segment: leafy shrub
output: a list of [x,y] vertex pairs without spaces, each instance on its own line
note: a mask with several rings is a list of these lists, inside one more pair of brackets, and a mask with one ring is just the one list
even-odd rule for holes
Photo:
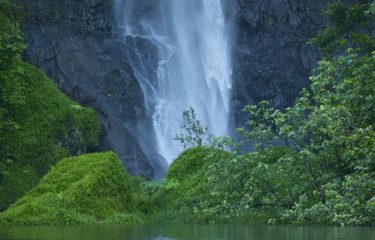
[[330,56],[334,53],[342,51],[349,47],[361,48],[365,52],[370,52],[375,50],[375,43],[372,23],[375,19],[374,3],[370,0],[365,0],[352,4],[344,3],[344,1],[337,1],[327,6],[323,13],[330,18],[331,22],[330,26],[324,29],[314,38],[310,42],[319,48],[326,56]]
[[14,203],[17,199],[18,196],[22,196],[25,192],[29,191],[31,188],[37,184],[40,178],[35,171],[35,169],[29,166],[22,166],[15,164],[11,162],[7,162],[7,166],[3,167],[0,171],[2,173],[2,177],[0,185],[0,203]]
[[23,52],[26,47],[23,40],[23,35],[19,27],[18,23],[11,19],[12,15],[13,15],[11,3],[7,0],[1,0],[0,3],[0,63],[0,70],[3,69],[12,64],[13,60],[18,58],[21,53]]
[[195,147],[199,147],[208,144],[212,135],[208,132],[208,127],[203,125],[203,124],[197,117],[194,109],[191,107],[190,109],[183,112],[182,117],[181,129],[183,130],[183,133],[177,134],[174,139],[180,142],[181,146],[185,149]]
[[[255,143],[256,147],[254,151],[249,153],[241,153],[233,149],[228,152],[216,147],[193,148],[186,151],[172,164],[167,175],[167,181],[176,180],[171,191],[162,188],[153,195],[163,208],[158,216],[178,219],[183,222],[196,222],[223,223],[236,221],[251,222],[255,219],[274,224],[282,222],[295,223],[320,223],[339,225],[370,225],[374,223],[375,163],[375,130],[373,124],[375,120],[375,74],[375,52],[367,53],[360,50],[348,49],[345,55],[322,60],[311,79],[311,91],[303,90],[295,105],[282,111],[268,107],[267,101],[255,106],[249,106],[245,109],[249,114],[248,128],[241,129],[241,133]],[[286,146],[274,146],[275,142],[283,142]]]
[[168,170],[167,177],[165,178],[170,179],[175,179],[179,181],[181,181],[187,178],[191,175],[196,174],[201,167],[207,162],[205,162],[205,158],[209,153],[209,149],[204,147],[197,147],[195,148],[191,148],[183,152],[172,164]]
[[[247,134],[255,141],[260,140],[264,146],[263,136],[268,139],[287,139],[288,148],[294,153],[286,157],[282,157],[277,162],[276,168],[268,167],[268,171],[262,174],[263,181],[272,175],[281,176],[286,172],[289,176],[289,180],[296,179],[279,189],[275,188],[271,191],[276,193],[280,196],[291,196],[284,214],[284,220],[299,223],[319,223],[357,225],[368,225],[374,222],[373,208],[369,204],[374,195],[375,190],[374,157],[375,142],[374,117],[375,76],[373,72],[375,65],[375,52],[370,53],[349,49],[345,55],[329,60],[322,60],[312,79],[311,92],[304,90],[302,95],[293,107],[287,109],[283,112],[278,110],[264,108],[265,103],[250,108],[249,114],[259,114],[264,118],[269,118],[268,124],[254,121],[250,122],[255,132]],[[254,164],[250,169],[251,174],[256,174],[257,169]],[[259,185],[255,189],[260,190],[262,196],[268,196],[262,191],[263,187]],[[284,182],[280,179],[272,185],[276,187]],[[272,141],[267,141],[270,148]],[[290,204],[294,205],[290,211]],[[277,171],[281,168],[282,172]]]

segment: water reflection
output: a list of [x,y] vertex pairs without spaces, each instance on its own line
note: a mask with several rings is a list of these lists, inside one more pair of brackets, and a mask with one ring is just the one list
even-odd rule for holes
[[168,226],[87,226],[65,227],[26,227],[0,228],[0,240],[58,240],[63,239],[76,240],[97,240],[101,239],[116,240],[205,240],[238,240],[242,239],[255,240],[273,240],[271,239],[282,240],[375,240],[375,228],[364,228],[314,227],[287,226],[247,225],[181,225],[170,225]]

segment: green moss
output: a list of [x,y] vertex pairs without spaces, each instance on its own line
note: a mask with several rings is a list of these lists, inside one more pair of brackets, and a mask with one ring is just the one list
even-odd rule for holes
[[175,179],[180,181],[185,179],[190,176],[196,174],[199,169],[206,163],[204,160],[207,155],[208,155],[209,151],[209,149],[202,147],[198,147],[194,148],[191,148],[182,153],[173,163],[168,170],[167,177],[167,179]]
[[26,47],[24,43],[22,33],[17,22],[20,14],[17,6],[17,20],[13,14],[11,2],[7,0],[0,0],[0,211],[4,210],[37,183],[41,176],[47,173],[50,168],[60,160],[65,157],[92,151],[96,146],[100,130],[100,126],[95,112],[91,109],[82,107],[62,94],[48,77],[39,70],[21,60],[20,55]]
[[2,172],[3,176],[3,180],[0,186],[0,203],[7,203],[11,201],[15,202],[15,196],[22,196],[25,192],[29,191],[32,187],[36,185],[39,179],[40,179],[33,168],[29,166],[21,166],[17,164],[11,164],[7,169]]
[[132,198],[134,206],[134,208],[138,211],[142,213],[146,216],[152,214],[155,209],[155,206],[151,200],[151,196],[147,193],[153,194],[152,193],[148,191],[153,190],[148,188],[149,181],[147,181],[144,177],[140,176],[131,176],[130,179],[131,188],[132,192]]
[[211,162],[214,161],[216,156],[211,152],[215,150],[203,147],[198,147],[189,149],[181,154],[173,163],[169,169],[167,175],[167,182],[165,185],[172,182],[175,187],[171,187],[164,189],[169,199],[168,201],[170,206],[177,206],[183,204],[187,204],[195,199],[200,197],[201,189],[204,185],[203,177],[204,173]]
[[[19,185],[11,185],[11,175],[15,174],[16,166],[22,166],[21,170],[25,168],[30,168],[39,176],[43,176],[57,162],[70,154],[78,154],[88,152],[96,146],[100,130],[100,126],[95,112],[91,109],[82,107],[68,98],[60,92],[49,78],[36,68],[16,59],[13,64],[5,70],[0,71],[0,154],[0,196],[8,196],[0,199],[0,210],[4,209],[31,188],[24,187],[36,182],[27,179],[23,182],[18,181]],[[13,192],[12,188],[17,188],[22,186],[23,191]]]
[[12,206],[6,211],[0,215],[0,224],[5,225],[50,225],[73,224],[110,223],[129,223],[140,222],[141,218],[136,214],[132,214],[134,207],[131,198],[129,176],[124,170],[120,162],[113,152],[85,155],[78,157],[64,159],[45,176],[36,187]]
[[173,163],[169,169],[167,175],[165,182],[161,185],[159,190],[153,195],[153,205],[156,209],[153,215],[150,216],[150,221],[153,222],[169,221],[187,223],[196,222],[206,222],[204,214],[196,212],[196,206],[202,201],[209,198],[207,181],[205,179],[205,172],[207,172],[208,167],[219,158],[227,154],[223,151],[205,147],[195,147],[187,150],[180,155]]
[[[202,223],[257,223],[261,222],[266,223],[270,219],[276,218],[276,214],[269,209],[265,209],[259,210],[246,207],[248,201],[244,191],[248,191],[248,184],[244,185],[247,177],[244,173],[250,168],[252,162],[257,162],[259,159],[250,160],[246,157],[241,158],[232,153],[210,147],[199,147],[189,149],[182,153],[173,163],[169,169],[165,181],[159,184],[159,189],[153,194],[151,205],[155,209],[153,213],[151,212],[149,221],[153,223],[157,222]],[[273,164],[279,159],[290,152],[286,147],[277,147],[260,154],[262,159],[269,164]]]

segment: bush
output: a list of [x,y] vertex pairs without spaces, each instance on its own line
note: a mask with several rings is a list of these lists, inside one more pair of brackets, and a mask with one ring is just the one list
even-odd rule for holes
[[0,60],[0,70],[1,70],[11,65],[14,60],[20,57],[18,56],[23,52],[26,47],[23,40],[23,35],[19,27],[18,23],[11,19],[13,14],[12,9],[11,3],[7,0],[0,0]]
[[[295,105],[283,111],[272,109],[264,110],[265,103],[250,108],[249,114],[256,113],[270,118],[272,125],[266,125],[261,122],[251,122],[253,129],[258,134],[247,134],[247,136],[261,136],[265,135],[270,139],[287,139],[288,147],[293,154],[278,159],[276,169],[268,166],[268,170],[262,174],[262,181],[268,181],[269,177],[275,176],[279,177],[288,174],[290,178],[285,178],[286,181],[278,180],[268,192],[280,196],[292,196],[287,202],[285,212],[281,211],[284,221],[299,223],[322,223],[342,225],[371,225],[374,221],[373,208],[371,204],[375,190],[375,151],[374,108],[375,84],[375,52],[370,53],[349,49],[345,55],[321,61],[319,66],[311,78],[312,84],[311,92],[304,90],[301,97],[297,100]],[[250,175],[258,173],[255,165],[249,168]],[[261,191],[263,196],[267,196],[259,185],[254,190]],[[267,145],[272,149],[270,140]],[[258,150],[255,154],[262,152]],[[288,183],[282,186],[284,182]]]
[[208,130],[208,127],[203,125],[203,123],[197,118],[195,110],[191,107],[182,113],[182,119],[181,128],[183,131],[183,133],[177,134],[174,139],[175,140],[180,142],[180,144],[184,149],[196,147],[200,147],[208,144],[211,139],[211,135]]
[[169,168],[167,174],[167,179],[174,179],[179,181],[183,181],[191,175],[196,174],[202,166],[206,163],[205,158],[209,153],[209,149],[204,147],[194,147],[196,148],[191,148],[181,153],[179,157],[175,160]]
[[7,163],[10,165],[5,168],[0,170],[2,174],[2,178],[0,186],[0,203],[13,203],[17,200],[18,196],[22,196],[26,192],[30,190],[31,188],[37,184],[40,178],[37,174],[34,168],[27,166],[22,166],[15,164]]
[[216,199],[212,199],[209,193],[210,191],[207,184],[208,183],[206,173],[211,165],[212,164],[228,154],[225,151],[209,147],[196,147],[187,150],[181,154],[173,163],[168,171],[166,179],[162,183],[158,191],[154,192],[152,200],[157,208],[154,216],[150,216],[152,221],[170,221],[187,223],[198,222],[209,222],[211,215],[200,212],[200,205],[205,201],[216,201]]
[[36,187],[13,205],[6,211],[0,215],[0,225],[54,225],[77,224],[106,223],[128,223],[139,222],[141,218],[134,214],[134,206],[131,197],[130,180],[121,163],[114,153],[108,152],[109,153],[91,154],[62,160],[45,176]]
[[[256,145],[255,151],[248,153],[240,153],[234,150],[227,152],[214,147],[196,148],[189,149],[180,155],[169,169],[166,180],[154,195],[154,199],[161,208],[157,215],[158,219],[165,217],[183,222],[200,222],[215,223],[263,221],[273,224],[282,222],[304,224],[308,223],[342,225],[370,225],[374,223],[375,161],[374,97],[375,93],[375,52],[370,53],[349,49],[346,54],[335,58],[322,60],[311,79],[311,91],[303,90],[295,105],[282,111],[266,107],[268,103],[264,102],[256,106],[250,106],[245,109],[250,115],[247,128],[240,131]],[[286,146],[274,146],[275,142],[284,142]]]

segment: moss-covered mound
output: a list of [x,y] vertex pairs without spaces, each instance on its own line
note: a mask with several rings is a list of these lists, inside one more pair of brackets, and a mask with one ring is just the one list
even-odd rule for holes
[[197,212],[196,207],[203,201],[209,200],[212,197],[208,194],[210,191],[210,186],[208,185],[206,173],[211,165],[220,158],[226,157],[226,152],[206,147],[197,147],[186,150],[178,157],[169,168],[166,179],[161,185],[159,190],[154,195],[155,205],[160,207],[150,221],[169,221],[189,223],[194,222],[206,222],[206,216],[201,212]]
[[64,159],[45,176],[36,187],[12,206],[6,211],[0,215],[0,225],[53,225],[76,224],[109,223],[132,223],[140,219],[131,214],[133,209],[130,191],[129,175],[124,171],[124,167],[113,152],[95,154],[85,155],[78,157]]
[[167,175],[167,179],[173,179],[181,181],[196,174],[208,161],[204,161],[209,153],[209,148],[199,147],[195,147],[197,148],[192,148],[187,150],[180,154],[180,155],[173,163],[168,170]]
[[82,153],[89,151],[96,146],[100,130],[100,126],[95,112],[91,109],[85,108],[74,102],[60,92],[49,78],[40,71],[32,66],[17,60],[5,70],[0,71],[0,174],[0,210],[4,210],[11,203],[31,189],[43,175],[47,173],[49,169],[61,159],[70,155]]
[[[287,156],[290,152],[286,147],[277,147],[270,150],[254,154],[234,155],[234,153],[211,147],[197,147],[186,150],[178,157],[169,168],[166,179],[159,184],[159,188],[153,195],[153,203],[156,210],[149,220],[156,222],[207,223],[213,224],[232,223],[265,223],[270,219],[276,217],[266,207],[260,211],[250,208],[252,200],[247,193],[251,193],[251,187],[262,184],[267,185],[269,182],[264,183],[255,177],[251,178],[250,169],[254,168],[254,164],[258,164],[267,163],[270,168],[273,167],[277,160],[283,156]],[[283,176],[277,177],[275,176],[270,183],[276,186],[282,185]],[[264,195],[265,193],[259,191],[257,194]]]

